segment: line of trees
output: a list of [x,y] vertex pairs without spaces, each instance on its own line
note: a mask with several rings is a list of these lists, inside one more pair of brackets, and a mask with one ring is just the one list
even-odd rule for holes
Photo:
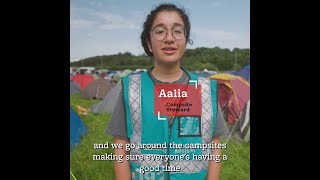
[[[200,47],[202,48],[190,49],[186,49],[182,62],[182,66],[189,70],[201,70],[205,69],[218,71],[222,71],[239,69],[248,64],[250,64],[250,49],[245,49],[235,48],[232,50],[228,49],[224,49],[217,47],[212,48],[208,48]],[[95,69],[107,69],[120,70],[129,69],[148,68],[153,65],[153,60],[148,55],[144,54],[138,56],[132,55],[129,51],[124,53],[119,53],[114,55],[110,55],[96,56],[80,60],[75,62],[71,62],[70,66],[75,67],[88,66],[92,66],[97,68]]]

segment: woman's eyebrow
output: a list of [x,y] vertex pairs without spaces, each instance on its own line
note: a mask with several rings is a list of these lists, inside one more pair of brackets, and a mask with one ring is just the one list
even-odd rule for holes
[[164,26],[164,24],[162,23],[155,25],[153,28],[161,26]]
[[[161,23],[158,24],[153,27],[153,28],[161,26],[166,27],[165,24]],[[184,26],[182,24],[178,23],[173,23],[173,27],[176,26]]]
[[174,23],[174,26],[180,25],[178,26],[184,26],[182,24],[178,23]]

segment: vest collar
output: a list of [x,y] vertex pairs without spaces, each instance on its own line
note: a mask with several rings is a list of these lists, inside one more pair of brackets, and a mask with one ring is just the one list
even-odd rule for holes
[[[182,69],[187,75],[190,81],[192,79],[189,71],[184,68],[181,66],[180,65],[180,69]],[[147,73],[148,76],[152,81],[154,85],[155,83],[151,77],[150,77],[149,73],[152,73],[150,71],[155,67],[153,66],[149,68],[145,73]],[[189,82],[188,83],[189,85]]]

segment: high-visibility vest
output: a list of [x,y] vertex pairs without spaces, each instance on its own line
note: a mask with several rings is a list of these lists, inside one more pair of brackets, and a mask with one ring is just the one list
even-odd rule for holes
[[[217,81],[201,77],[193,74],[183,69],[188,75],[191,80],[196,80],[201,86],[202,109],[201,116],[195,117],[175,117],[170,132],[168,120],[158,120],[158,116],[154,116],[154,84],[147,71],[141,74],[127,76],[122,78],[124,99],[125,103],[127,134],[131,145],[130,156],[130,160],[132,179],[139,180],[200,180],[205,179],[208,169],[209,160],[199,160],[193,156],[207,155],[212,153],[212,149],[208,148],[204,149],[182,148],[169,148],[169,143],[182,144],[184,148],[188,144],[210,144],[214,132],[217,114]],[[156,144],[168,147],[155,149],[149,148],[142,148],[142,145],[154,145]],[[187,131],[183,130],[187,125],[189,129]],[[189,159],[186,159],[186,154],[189,154]],[[178,166],[181,169],[177,170]]]

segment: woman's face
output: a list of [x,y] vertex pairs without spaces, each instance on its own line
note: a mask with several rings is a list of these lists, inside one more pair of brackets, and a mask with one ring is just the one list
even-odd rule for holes
[[[184,33],[184,24],[182,19],[178,13],[174,11],[163,11],[158,13],[155,19],[151,28],[153,31],[150,32],[150,36],[151,44],[148,43],[149,50],[153,53],[155,61],[167,63],[172,63],[180,61],[184,53],[186,46],[186,38],[180,33]],[[163,40],[158,39],[165,36]],[[173,36],[173,31],[175,35],[178,39]],[[166,34],[165,29],[167,32]],[[183,37],[183,39],[180,38]]]

